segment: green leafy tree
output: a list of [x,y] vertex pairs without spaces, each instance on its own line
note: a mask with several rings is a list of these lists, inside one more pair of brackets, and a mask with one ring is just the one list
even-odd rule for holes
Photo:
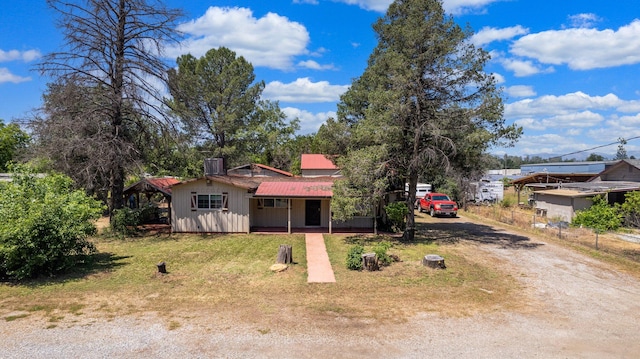
[[599,155],[595,153],[591,153],[585,160],[586,161],[605,161],[605,158],[601,155]]
[[[354,162],[370,148],[381,154],[376,179],[367,183],[377,183],[387,178],[392,182],[398,178],[409,183],[407,206],[413,206],[418,177],[426,177],[427,172],[445,172],[452,167],[458,168],[460,173],[475,173],[482,164],[480,160],[489,146],[499,143],[508,145],[520,136],[522,130],[515,126],[505,126],[502,116],[503,108],[501,95],[492,76],[482,71],[490,55],[483,50],[475,47],[469,41],[471,30],[460,28],[450,16],[445,15],[440,0],[397,1],[391,4],[385,16],[373,24],[379,42],[370,57],[367,69],[341,98],[338,108],[338,121],[348,128],[349,146],[345,150],[346,155],[356,157],[349,162]],[[415,221],[413,211],[407,215],[407,227],[404,233],[404,239],[412,240],[415,233]],[[346,180],[354,183],[363,182],[346,174]]]
[[50,174],[40,178],[24,167],[18,167],[11,182],[0,183],[0,258],[0,277],[19,280],[40,275],[51,275],[71,268],[85,255],[94,251],[94,246],[86,239],[95,232],[94,220],[100,217],[103,210],[102,203],[89,197],[82,190],[73,190],[73,183],[69,177],[59,174]]
[[5,125],[2,119],[0,119],[0,172],[6,172],[10,162],[14,161],[18,154],[25,149],[30,140],[28,134],[20,129],[19,125],[12,123]]
[[640,191],[634,191],[625,193],[625,200],[619,209],[621,209],[625,224],[635,227],[640,227]]
[[241,56],[237,58],[236,53],[223,46],[218,49],[212,49],[199,59],[189,54],[181,56],[177,59],[178,68],[168,70],[171,99],[166,100],[167,104],[181,120],[189,136],[199,145],[208,150],[209,157],[220,157],[224,159],[225,166],[240,165],[255,159],[259,161],[269,162],[273,160],[280,145],[286,140],[290,138],[298,127],[297,121],[287,124],[285,118],[277,103],[259,100],[265,85],[263,81],[255,82],[254,67]]
[[618,207],[609,205],[605,195],[599,195],[594,197],[592,206],[585,210],[577,211],[575,216],[572,221],[571,225],[577,227],[582,226],[596,230],[600,232],[618,229],[622,223],[622,215]]
[[87,101],[78,106],[72,104],[80,99],[71,96],[64,98],[63,105],[81,111],[62,114],[74,119],[81,128],[90,127],[83,121],[100,121],[98,129],[89,132],[101,134],[91,139],[99,139],[101,143],[86,141],[85,145],[100,147],[103,170],[108,174],[106,181],[110,195],[110,211],[124,206],[123,192],[127,166],[132,145],[126,129],[134,127],[134,122],[167,122],[162,120],[161,97],[157,81],[164,82],[167,67],[160,55],[165,44],[177,39],[176,22],[183,12],[165,7],[161,1],[137,0],[47,0],[47,4],[58,14],[58,25],[64,35],[64,44],[61,49],[45,56],[38,66],[41,73],[54,77],[57,85],[75,84],[79,87],[100,95],[98,101]]
[[385,211],[390,222],[391,227],[394,231],[399,232],[404,231],[406,224],[406,215],[408,214],[409,210],[405,202],[394,202],[385,206]]

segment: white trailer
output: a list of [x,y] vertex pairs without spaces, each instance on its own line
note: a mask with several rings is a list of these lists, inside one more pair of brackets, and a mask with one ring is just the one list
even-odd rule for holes
[[468,194],[471,200],[477,203],[494,203],[502,201],[504,197],[504,183],[501,181],[479,181],[471,184],[471,193]]

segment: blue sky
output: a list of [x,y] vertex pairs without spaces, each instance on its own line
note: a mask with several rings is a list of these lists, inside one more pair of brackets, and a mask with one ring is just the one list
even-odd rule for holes
[[[629,139],[626,150],[640,158],[640,122],[640,8],[636,0],[618,0],[611,2],[596,0],[444,0],[444,7],[462,25],[469,24],[475,33],[472,42],[492,53],[492,59],[486,70],[494,73],[505,93],[505,121],[523,126],[524,134],[514,148],[491,148],[493,154],[550,156],[582,151],[586,155],[593,152],[614,156],[617,145],[590,150],[595,147],[616,142],[620,138]],[[280,106],[290,118],[297,117],[301,122],[301,133],[313,133],[329,117],[335,116],[336,104],[353,79],[361,75],[376,41],[371,24],[387,10],[390,0],[310,0],[236,1],[164,0],[169,7],[182,7],[187,15],[178,27],[187,35],[181,44],[166,49],[167,63],[173,66],[178,55],[189,52],[199,57],[212,47],[226,46],[253,63],[258,80],[265,80],[266,86],[263,97],[280,102]],[[6,1],[0,14],[0,118],[9,121],[25,117],[41,104],[42,94],[48,81],[32,69],[41,55],[55,51],[63,40],[54,25],[54,14],[43,1]]]

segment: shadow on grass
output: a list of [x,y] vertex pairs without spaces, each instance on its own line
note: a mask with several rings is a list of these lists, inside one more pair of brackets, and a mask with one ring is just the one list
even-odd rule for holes
[[507,233],[495,229],[489,226],[475,223],[463,222],[444,221],[436,223],[416,223],[416,233],[413,241],[403,241],[401,235],[355,235],[346,237],[344,241],[348,244],[372,245],[384,241],[398,242],[405,244],[431,244],[436,243],[440,245],[453,244],[465,241],[491,245],[497,245],[503,248],[526,249],[535,249],[544,243],[532,242],[529,237]]
[[543,243],[533,242],[528,237],[520,235],[502,232],[489,226],[475,223],[463,222],[452,222],[450,223],[442,222],[436,223],[417,223],[416,228],[415,241],[431,243],[436,242],[439,244],[457,243],[463,241],[467,241],[482,244],[488,244],[497,245],[504,248],[525,249],[532,249],[543,245]]
[[131,257],[129,256],[118,256],[111,253],[106,253],[100,252],[84,256],[75,267],[64,272],[51,276],[40,276],[33,279],[16,282],[12,282],[13,285],[23,285],[29,287],[37,287],[52,284],[68,282],[84,278],[91,275],[112,271],[127,264],[122,261]]

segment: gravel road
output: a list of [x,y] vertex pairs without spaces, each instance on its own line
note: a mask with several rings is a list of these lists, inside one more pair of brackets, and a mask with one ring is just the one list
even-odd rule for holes
[[297,327],[266,330],[254,325],[236,322],[231,318],[214,313],[200,316],[172,329],[165,318],[146,316],[119,317],[113,320],[84,318],[80,321],[45,330],[42,320],[26,318],[0,324],[0,358],[310,358],[358,358],[371,356],[393,358],[416,358],[433,357],[468,358],[640,358],[640,281],[611,269],[598,261],[548,243],[532,240],[523,245],[523,237],[472,223],[464,218],[444,219],[434,225],[460,232],[475,234],[474,240],[480,252],[508,267],[507,271],[520,281],[530,300],[519,313],[499,312],[460,318],[450,318],[432,314],[421,314],[404,323],[375,326],[368,322],[336,318],[329,332],[326,327],[302,322]]

